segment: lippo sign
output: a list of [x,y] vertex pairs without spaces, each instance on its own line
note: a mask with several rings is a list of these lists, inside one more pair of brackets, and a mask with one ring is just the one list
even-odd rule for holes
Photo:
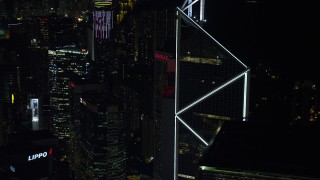
[[28,161],[30,161],[38,159],[47,157],[47,156],[52,154],[52,148],[48,151],[50,152],[46,152],[45,150],[45,152],[33,154],[28,156]]

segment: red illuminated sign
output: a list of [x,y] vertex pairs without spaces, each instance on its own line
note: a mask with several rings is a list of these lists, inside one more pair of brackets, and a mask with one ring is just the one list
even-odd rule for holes
[[154,58],[162,60],[169,60],[169,58],[170,60],[169,55],[164,55],[159,53],[155,53],[154,56]]
[[158,60],[166,61],[167,67],[167,72],[175,72],[175,57],[174,59],[173,55],[167,54],[162,53],[162,52],[157,51],[154,53],[154,57],[157,61]]

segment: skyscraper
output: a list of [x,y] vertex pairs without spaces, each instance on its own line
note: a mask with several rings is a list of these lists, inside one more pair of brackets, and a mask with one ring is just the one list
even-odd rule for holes
[[121,104],[111,97],[107,96],[106,94],[96,93],[90,93],[82,96],[79,100],[81,104],[82,113],[81,129],[82,133],[81,138],[81,160],[82,167],[85,177],[99,179],[125,179],[126,171],[126,158],[125,135],[125,120],[123,112],[123,108]]
[[177,168],[175,171],[175,178],[184,179],[182,178],[197,179],[197,164],[200,158],[203,154],[219,129],[223,121],[247,121],[248,103],[248,76],[249,68],[225,48],[209,34],[194,20],[187,16],[183,11],[177,8],[177,27],[176,31],[177,41],[176,40],[177,48],[176,64],[175,111],[175,157],[174,162]]
[[163,179],[172,179],[173,169],[174,166],[173,161],[173,156],[168,152],[173,152],[173,148],[174,142],[173,138],[174,126],[174,102],[175,70],[175,57],[173,53],[168,53],[172,50],[165,49],[167,52],[156,51],[154,57],[155,58],[154,63],[154,120],[154,154],[154,176],[158,178],[160,177]]
[[43,16],[45,17],[38,17],[34,18],[32,24],[30,21],[31,27],[31,36],[33,37],[32,41],[32,45],[35,45],[43,48],[48,49],[49,43],[49,21],[47,16]]
[[79,39],[76,36],[75,22],[75,18],[70,18],[58,16],[54,14],[52,14],[48,16],[48,24],[49,46],[50,48],[54,48],[58,46],[64,46],[71,45],[77,43]]
[[112,70],[112,66],[114,59],[114,48],[115,46],[113,33],[112,31],[114,27],[116,20],[114,15],[115,13],[115,4],[112,0],[100,1],[96,0],[95,2],[94,9],[92,13],[92,33],[91,37],[94,43],[94,64],[95,70],[94,70],[96,78],[101,82],[109,80],[108,76]]
[[292,106],[292,116],[291,123],[302,124],[314,123],[319,122],[318,118],[319,114],[319,97],[320,93],[319,88],[319,84],[315,82],[311,81],[296,81],[294,85],[293,91]]
[[3,46],[0,50],[0,123],[7,124],[12,124],[16,123],[17,113],[17,109],[19,108],[20,94],[20,80],[19,76],[20,70],[17,64],[17,57],[19,56],[15,50],[10,48],[10,46]]
[[[91,66],[91,61],[88,60],[88,51],[84,48],[78,48],[72,45],[67,46],[59,47],[53,50],[48,50],[49,66],[49,89],[51,113],[50,126],[51,131],[60,139],[61,146],[60,144],[59,148],[61,157],[66,157],[62,163],[68,168],[70,161],[72,162],[73,158],[72,133],[72,128],[70,100],[69,81],[74,79],[77,80],[77,79],[84,80],[90,78]],[[64,176],[68,176],[70,172],[64,172]],[[66,168],[62,169],[66,171]]]
[[[173,174],[168,171],[174,168],[166,165],[174,163],[169,160],[171,156],[164,152],[165,149],[169,150],[168,144],[171,143],[163,136],[171,126],[168,123],[166,116],[169,109],[170,101],[174,104],[174,73],[175,69],[174,66],[175,62],[174,58],[175,16],[175,6],[173,6],[172,2],[154,1],[156,2],[144,2],[137,6],[135,13],[136,17],[135,21],[136,23],[135,30],[137,41],[137,62],[145,68],[143,78],[145,76],[143,92],[144,102],[148,107],[143,107],[144,115],[142,119],[142,152],[143,156],[148,163],[152,162],[153,166],[153,176],[158,178],[171,179],[171,178],[161,176],[161,174]],[[167,107],[163,107],[163,103],[168,103]],[[151,83],[148,82],[151,77],[152,79]],[[169,164],[164,164],[165,161]],[[154,98],[147,98],[151,96]]]
[[0,65],[0,123],[7,124],[13,124],[15,123],[16,107],[15,109],[16,102],[18,98],[17,93],[17,67],[13,65]]
[[70,79],[85,79],[89,76],[90,68],[90,63],[88,60],[88,53],[86,49],[77,48],[73,47],[64,47],[53,50],[48,50],[49,62],[49,84],[50,100],[50,104],[52,108],[52,129],[55,135],[56,135],[61,139],[69,137],[69,125],[70,121],[69,100],[68,92],[69,94],[68,84]]
[[69,153],[70,169],[72,172],[74,178],[77,179],[82,178],[83,174],[81,170],[81,145],[80,140],[82,134],[81,127],[81,118],[82,120],[81,112],[82,108],[81,107],[80,97],[82,97],[86,93],[91,92],[103,92],[107,89],[105,84],[95,82],[91,80],[84,79],[86,80],[75,80],[69,81],[69,87],[70,109],[70,113],[71,117],[70,122],[70,140],[69,147],[70,155]]

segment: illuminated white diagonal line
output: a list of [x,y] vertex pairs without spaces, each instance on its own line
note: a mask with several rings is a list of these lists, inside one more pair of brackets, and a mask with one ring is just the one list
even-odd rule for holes
[[200,140],[207,146],[208,146],[208,143],[199,135],[185,122],[178,116],[175,117],[190,131]]
[[187,6],[182,10],[184,11],[194,4],[200,0],[196,0],[191,3],[187,5],[189,6]]
[[188,1],[189,0],[185,0],[182,6],[181,5],[181,9],[183,9],[187,3]]
[[198,24],[194,21],[182,11],[186,10],[186,8],[183,9],[185,10],[181,10],[181,9],[177,7],[178,10],[187,18],[192,22],[193,22],[196,27],[197,25],[197,28],[201,29],[206,35],[214,41],[222,48],[226,51],[233,57],[242,65],[246,68],[249,68],[246,65],[235,56],[227,49],[214,38],[208,33]]
[[209,93],[201,97],[197,100],[193,102],[184,108],[180,110],[180,111],[175,114],[178,115],[194,106],[210,96],[215,93],[227,86],[233,82],[238,79],[249,71],[249,69],[248,69],[246,70],[233,78],[220,86],[215,89]]

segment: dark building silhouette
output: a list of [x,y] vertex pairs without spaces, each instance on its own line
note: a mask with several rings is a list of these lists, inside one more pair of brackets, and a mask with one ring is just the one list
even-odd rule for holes
[[81,163],[83,172],[85,178],[110,179],[125,179],[126,175],[126,143],[125,120],[122,104],[106,94],[90,93],[80,97],[82,119],[81,120]]
[[73,80],[69,82],[69,86],[68,84],[69,89],[70,109],[70,130],[69,153],[70,169],[72,172],[72,176],[75,180],[84,176],[81,170],[81,145],[80,141],[82,136],[81,123],[82,116],[81,115],[81,106],[80,98],[86,93],[98,93],[105,92],[107,88],[106,89],[106,84],[98,83],[92,80]]
[[0,68],[0,103],[1,109],[0,114],[2,124],[3,123],[13,124],[14,122],[15,108],[14,104],[16,103],[14,99],[18,91],[17,90],[17,67],[12,65],[13,66],[8,66],[1,65]]
[[319,122],[319,110],[320,112],[319,105],[320,101],[319,100],[320,93],[319,88],[319,84],[315,81],[309,81],[305,80],[307,81],[296,81],[292,90],[292,96],[291,123],[296,124],[302,124],[315,123]]
[[319,179],[320,175],[315,164],[320,160],[319,151],[319,147],[315,144],[320,136],[319,124],[291,126],[282,124],[247,122],[230,122],[223,123],[220,131],[216,137],[212,142],[199,163],[199,179],[204,180],[219,179],[221,178],[229,180],[234,179],[292,179],[296,180],[301,179]]
[[154,145],[154,176],[158,178],[160,177],[164,179],[172,179],[174,164],[173,158],[172,154],[174,145],[174,120],[173,122],[174,116],[175,78],[175,58],[173,53],[171,53],[172,49],[166,48],[167,52],[155,51],[154,58],[154,125],[153,123],[154,129],[148,128],[146,126],[146,130],[154,130],[154,142],[148,146],[147,145],[148,149],[151,149],[150,145]]

